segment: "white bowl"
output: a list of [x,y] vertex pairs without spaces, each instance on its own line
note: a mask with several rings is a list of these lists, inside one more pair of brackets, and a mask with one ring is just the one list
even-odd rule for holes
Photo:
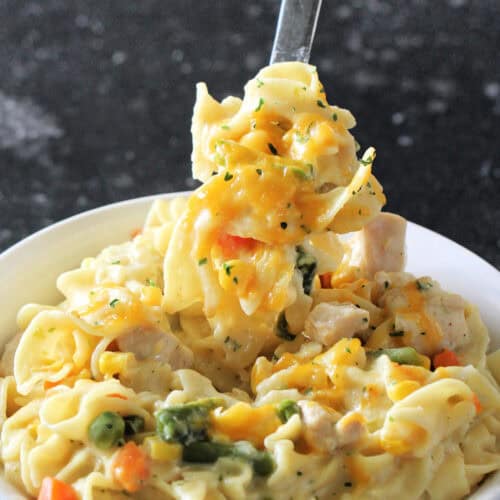
[[[167,195],[143,197],[109,205],[74,216],[44,229],[23,240],[0,255],[0,273],[3,285],[0,291],[0,303],[2,307],[0,318],[0,347],[16,332],[16,313],[22,305],[29,302],[48,304],[57,304],[62,298],[55,286],[57,276],[65,271],[78,266],[83,258],[95,255],[106,246],[127,240],[133,230],[142,226],[151,203],[159,197],[168,198],[188,193],[173,193]],[[415,224],[409,222],[407,236],[407,270],[419,276],[428,275],[440,282],[444,288],[459,294],[479,307],[483,319],[489,329],[491,338],[490,350],[500,348],[500,272],[478,256],[443,236]],[[492,500],[499,497],[500,477],[499,473],[487,480],[471,498],[475,500]],[[24,499],[0,478],[0,498],[7,500]]]

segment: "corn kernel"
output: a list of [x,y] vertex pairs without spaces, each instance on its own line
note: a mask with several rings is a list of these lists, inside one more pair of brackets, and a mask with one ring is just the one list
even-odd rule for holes
[[128,353],[104,351],[99,358],[99,369],[102,374],[109,377],[123,372],[127,365],[134,363],[135,357],[133,353],[127,352]]
[[421,386],[417,381],[411,380],[405,380],[387,388],[387,393],[390,399],[394,402],[399,401],[421,387]]
[[364,366],[366,359],[365,351],[361,344],[360,340],[357,338],[348,339],[344,337],[324,353],[319,355],[314,359],[315,363],[319,363],[326,367],[330,367],[338,365]]
[[417,447],[422,445],[427,440],[428,436],[425,429],[411,422],[398,422],[398,424],[390,425],[388,431],[382,434],[381,443],[382,447],[388,452],[394,455],[402,455],[414,451]]
[[274,405],[269,404],[258,407],[253,407],[245,402],[239,402],[220,413],[215,412],[211,413],[210,418],[212,429],[214,434],[221,434],[230,438],[232,441],[245,440],[249,441],[257,447],[263,447],[264,439],[269,435],[275,432],[282,423],[277,415]]
[[151,458],[156,461],[165,462],[174,461],[180,459],[182,452],[182,446],[178,444],[168,443],[156,436],[145,437],[144,444],[146,451]]

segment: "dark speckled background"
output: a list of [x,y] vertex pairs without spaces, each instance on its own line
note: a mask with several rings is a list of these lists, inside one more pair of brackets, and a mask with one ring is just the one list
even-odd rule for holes
[[[0,249],[57,220],[106,203],[142,195],[191,188],[195,185],[190,179],[190,121],[195,82],[205,80],[216,97],[241,93],[242,86],[269,58],[279,1],[97,0],[48,0],[38,1],[0,0]],[[389,198],[387,208],[456,240],[500,268],[500,22],[499,0],[324,1],[311,61],[318,66],[330,101],[352,110],[359,122],[355,134],[362,146],[377,146],[376,172]]]

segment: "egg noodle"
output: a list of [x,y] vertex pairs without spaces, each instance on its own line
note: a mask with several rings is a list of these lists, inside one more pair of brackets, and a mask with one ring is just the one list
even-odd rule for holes
[[[19,334],[6,346],[1,363],[0,396],[1,461],[6,479],[28,495],[44,500],[165,499],[457,499],[468,495],[486,475],[500,469],[500,393],[494,373],[488,370],[488,334],[475,308],[428,277],[416,277],[404,272],[405,219],[380,211],[386,200],[381,186],[371,171],[376,152],[371,148],[358,158],[359,147],[349,131],[356,123],[350,112],[329,104],[314,67],[300,63],[281,63],[264,68],[246,86],[243,100],[231,96],[217,103],[199,83],[192,125],[194,177],[203,183],[188,197],[155,201],[140,232],[123,244],[111,246],[59,277],[56,285],[65,298],[58,306],[27,304],[18,313]],[[490,366],[498,371],[500,352],[489,355]]]

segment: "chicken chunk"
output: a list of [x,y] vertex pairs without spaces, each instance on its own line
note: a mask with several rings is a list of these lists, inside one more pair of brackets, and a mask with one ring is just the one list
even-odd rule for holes
[[443,334],[443,348],[454,350],[469,342],[471,334],[466,320],[465,313],[466,303],[459,295],[442,292],[428,300],[426,307],[428,314],[438,323]]
[[132,364],[131,366],[127,366],[119,375],[120,382],[127,387],[131,388],[136,392],[140,392],[147,391],[152,392],[158,395],[162,398],[166,397],[171,387],[172,375],[171,367],[166,363],[155,360],[142,360]]
[[304,426],[304,438],[310,446],[318,451],[331,454],[339,445],[338,437],[336,431],[335,424],[340,418],[340,414],[332,410],[328,410],[318,403],[311,401],[299,401],[298,404],[301,410],[302,419]]
[[193,363],[193,352],[179,340],[174,334],[158,330],[136,329],[117,338],[117,342],[118,346],[121,351],[134,353],[138,360],[145,359],[149,359],[169,363],[172,369],[190,368]]
[[[386,309],[394,314],[394,326],[396,331],[401,331],[410,339],[409,344],[416,348],[421,354],[432,355],[443,349],[455,350],[467,344],[472,339],[465,315],[466,303],[459,295],[448,293],[442,290],[437,282],[427,278],[421,278],[414,281],[415,287],[410,283],[401,288],[397,287],[388,290],[382,297],[380,302]],[[436,327],[441,337],[438,343],[431,342],[427,328],[435,329],[431,326]],[[417,299],[411,294],[417,294]]]
[[405,263],[405,245],[406,223],[405,219],[395,214],[382,212],[367,224],[353,238],[352,243],[352,251],[350,265],[360,268],[362,276],[368,278],[372,278],[377,271],[387,271],[398,272],[403,270]]
[[330,454],[334,453],[336,449],[353,443],[359,440],[366,431],[366,426],[360,414],[356,412],[350,412],[343,416],[333,410],[324,407],[320,404],[313,401],[299,401],[298,404],[301,410],[301,414],[304,427],[304,437],[308,444],[319,452]]
[[351,304],[320,303],[311,311],[306,319],[304,335],[309,338],[329,347],[342,338],[351,338],[355,334],[367,329],[369,324],[369,312],[363,309],[358,308]]

